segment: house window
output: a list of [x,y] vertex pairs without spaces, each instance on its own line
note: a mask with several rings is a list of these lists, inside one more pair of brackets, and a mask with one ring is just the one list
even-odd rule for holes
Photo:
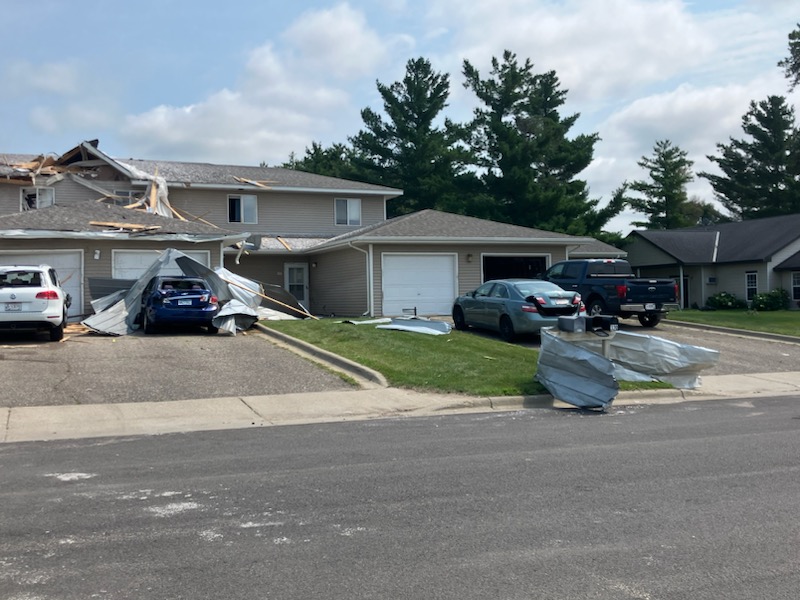
[[758,280],[756,272],[746,272],[746,300],[749,302],[753,300],[755,296],[758,292]]
[[228,221],[231,223],[257,223],[257,195],[230,195],[228,198]]
[[338,198],[335,201],[335,221],[336,225],[361,225],[361,203],[360,199]]
[[792,272],[792,296],[793,300],[797,300],[800,301],[800,272]]
[[21,202],[20,211],[32,210],[54,205],[55,190],[52,188],[46,188],[34,187],[32,188],[22,188],[21,193]]
[[114,197],[108,199],[107,203],[112,205],[125,207],[134,203],[142,199],[145,192],[141,190],[114,190],[113,195]]

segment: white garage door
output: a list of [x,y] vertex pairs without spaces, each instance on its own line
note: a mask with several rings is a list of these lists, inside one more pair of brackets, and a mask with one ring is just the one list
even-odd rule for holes
[[47,264],[55,269],[65,291],[71,295],[72,303],[68,311],[69,317],[76,317],[83,314],[83,284],[82,251],[45,251],[23,252],[0,252],[0,261],[4,264],[17,264],[32,265]]
[[[113,267],[112,276],[117,279],[139,279],[145,272],[158,258],[160,251],[113,250]],[[180,251],[205,266],[210,266],[210,251]],[[163,272],[168,275],[179,275],[183,273],[173,260]]]
[[456,269],[456,254],[389,254],[383,253],[382,258],[383,288],[383,302],[382,311],[384,316],[396,316],[411,313],[416,309],[416,314],[422,316],[443,315],[450,314],[453,302],[457,294]]

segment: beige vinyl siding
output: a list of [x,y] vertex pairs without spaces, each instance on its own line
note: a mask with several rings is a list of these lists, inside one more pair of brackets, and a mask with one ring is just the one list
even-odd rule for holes
[[309,265],[310,310],[313,314],[349,317],[359,316],[368,311],[367,257],[364,253],[354,249],[345,249],[308,257]]
[[307,259],[303,256],[294,257],[296,260],[289,260],[293,257],[249,254],[241,256],[239,264],[235,263],[236,255],[227,253],[224,258],[225,268],[234,273],[243,277],[268,284],[278,285],[284,288],[284,262],[297,262],[299,257],[301,262]]
[[[462,294],[477,288],[483,281],[482,262],[481,257],[486,253],[494,256],[509,255],[541,256],[547,260],[547,266],[566,258],[566,249],[562,246],[538,246],[534,248],[521,245],[483,245],[467,244],[455,245],[425,244],[409,246],[380,244],[374,246],[373,251],[374,308],[376,316],[381,316],[381,308],[383,304],[381,261],[381,254],[385,252],[392,253],[412,252],[417,253],[432,253],[457,254],[457,281],[458,293]],[[472,262],[467,261],[467,254],[472,254]]]
[[[170,189],[169,198],[173,207],[228,230],[258,234],[333,237],[369,225],[384,221],[384,202],[383,198],[361,197],[362,226],[335,226],[334,199],[341,196],[337,194],[294,194],[260,191],[250,188],[237,191],[184,189]],[[255,194],[258,199],[258,223],[228,223],[228,195]]]
[[[0,239],[0,251],[9,250],[32,252],[51,252],[57,250],[83,250],[84,254],[83,261],[84,277],[83,286],[83,305],[85,314],[91,314],[91,297],[87,279],[94,277],[112,277],[112,249],[147,250],[153,250],[153,261],[158,257],[157,250],[164,250],[171,247],[180,250],[192,251],[205,250],[210,252],[211,268],[219,267],[219,242],[195,244],[179,244],[163,242],[149,242],[92,240],[48,239],[12,240]],[[100,250],[99,259],[94,259],[95,250]]]

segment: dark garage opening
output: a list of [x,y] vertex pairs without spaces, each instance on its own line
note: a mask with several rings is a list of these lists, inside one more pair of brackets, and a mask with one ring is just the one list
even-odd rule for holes
[[546,271],[546,261],[545,257],[526,256],[483,256],[483,275],[484,281],[494,279],[517,278],[536,278]]

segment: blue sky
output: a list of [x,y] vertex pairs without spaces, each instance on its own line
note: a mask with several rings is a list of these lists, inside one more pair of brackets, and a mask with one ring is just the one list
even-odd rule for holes
[[[621,182],[647,176],[635,163],[663,138],[688,151],[697,171],[713,169],[704,156],[716,153],[716,144],[741,135],[741,118],[751,102],[775,94],[788,96],[795,107],[800,106],[800,92],[789,95],[787,82],[776,63],[788,54],[788,35],[800,20],[795,0],[499,0],[471,3],[453,0],[373,0],[285,2],[225,2],[201,0],[84,1],[79,4],[48,0],[35,3],[1,0],[4,14],[17,17],[0,38],[0,153],[62,153],[83,140],[99,138],[101,150],[113,156],[238,164],[283,163],[292,151],[301,156],[311,142],[344,142],[361,128],[361,108],[382,109],[374,82],[390,84],[402,78],[407,60],[421,56],[431,61],[435,70],[451,74],[451,100],[446,116],[465,121],[477,104],[463,85],[462,64],[465,58],[487,75],[491,58],[508,49],[533,62],[537,72],[555,69],[568,95],[563,114],[582,114],[572,133],[599,133],[594,162],[582,175],[589,183],[592,197],[606,201]],[[691,183],[689,193],[711,201],[711,191],[704,179]],[[626,232],[633,214],[620,215],[608,229]]]

